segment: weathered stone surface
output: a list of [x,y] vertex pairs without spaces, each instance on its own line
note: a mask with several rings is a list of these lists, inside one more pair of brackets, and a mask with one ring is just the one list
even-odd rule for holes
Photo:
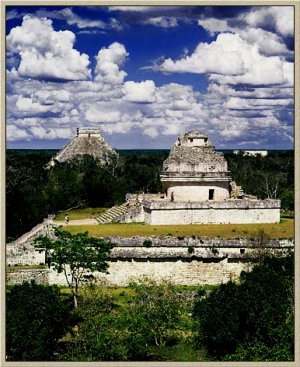
[[185,174],[206,173],[228,173],[227,168],[227,162],[221,154],[216,152],[211,141],[204,132],[190,131],[180,136],[172,148],[169,157],[164,161],[163,168],[163,175],[165,174],[171,176],[175,173]]
[[6,274],[6,280],[7,284],[12,285],[17,284],[21,284],[24,282],[31,282],[29,281],[34,280],[39,284],[48,284],[49,282],[49,269],[19,269],[21,270],[11,271],[7,271]]
[[210,201],[183,203],[185,202],[144,202],[144,212],[145,222],[152,225],[164,225],[187,224],[221,224],[264,223],[278,223],[280,220],[280,200],[225,200],[223,201]]
[[[163,162],[163,170],[161,176],[161,180],[165,188],[167,197],[174,199],[174,201],[193,201],[208,200],[212,195],[211,199],[222,200],[229,197],[229,186],[230,178],[227,166],[227,162],[221,154],[216,152],[212,143],[206,134],[202,132],[191,131],[180,136],[172,148],[169,157]],[[211,190],[211,195],[208,191]]]
[[[139,221],[143,212],[144,220],[147,224],[156,225],[207,224],[261,223],[278,223],[280,219],[280,200],[257,200],[254,196],[245,195],[241,187],[231,180],[225,158],[221,154],[216,152],[212,143],[204,132],[191,131],[180,136],[172,148],[168,158],[164,161],[161,179],[164,186],[164,196],[159,195],[155,198],[150,199],[144,198],[141,204],[142,209],[139,215]],[[126,222],[132,222],[136,221],[134,217],[126,217]]]
[[65,162],[75,158],[80,157],[84,155],[90,155],[101,162],[101,164],[105,164],[114,158],[118,156],[116,152],[111,148],[101,135],[99,129],[89,128],[78,128],[77,131],[77,136],[70,141],[56,156],[52,158],[48,165],[49,166],[54,166],[58,162]]
[[[104,237],[104,239],[109,240],[114,243],[123,248],[130,247],[144,247],[145,240],[151,240],[151,248],[158,247],[186,248],[190,246],[194,247],[205,248],[213,247],[214,246],[222,248],[254,248],[261,247],[261,244],[257,238],[250,239],[244,238],[235,239],[219,238],[195,237],[177,237],[167,236],[159,237],[161,236],[142,237],[138,236],[130,237]],[[290,239],[272,239],[263,244],[265,248],[294,248],[294,240]]]
[[[189,262],[180,260],[176,261],[164,261],[163,263],[159,261],[138,261],[134,260],[126,261],[117,260],[109,263],[109,274],[97,273],[94,274],[96,279],[105,280],[109,285],[127,286],[131,281],[136,281],[143,277],[147,277],[159,282],[169,280],[175,284],[187,285],[218,284],[226,282],[231,279],[238,279],[239,275],[242,270],[249,271],[254,264],[240,261],[234,262],[229,262],[226,258],[218,262],[193,260]],[[49,283],[64,285],[66,284],[63,274],[58,274],[52,269],[49,274]]]
[[[160,282],[169,278],[173,283],[190,285],[205,284],[216,284],[228,281],[230,279],[237,279],[242,270],[249,270],[253,265],[252,261],[258,251],[283,252],[294,247],[294,240],[270,240],[262,246],[258,239],[249,240],[244,238],[236,239],[208,238],[204,237],[200,238],[192,237],[181,238],[171,237],[141,237],[137,236],[132,238],[116,237],[105,237],[105,239],[110,240],[117,245],[111,252],[109,256],[109,274],[95,273],[96,279],[104,279],[111,285],[127,285],[132,281],[146,276]],[[52,269],[22,270],[7,273],[7,280],[9,284],[20,283],[34,279],[39,283],[59,284],[66,285],[66,281],[63,274],[59,274]],[[19,248],[22,261],[26,259],[22,251],[23,245]],[[150,247],[145,247],[145,240],[150,240]],[[8,262],[12,262],[11,256],[8,254]],[[32,246],[32,256],[34,256],[34,250]]]
[[32,228],[31,230],[20,237],[16,240],[10,243],[6,244],[6,265],[37,265],[45,262],[45,251],[37,249],[33,246],[33,242],[36,237],[43,235],[53,236],[53,217],[48,217],[41,223]]

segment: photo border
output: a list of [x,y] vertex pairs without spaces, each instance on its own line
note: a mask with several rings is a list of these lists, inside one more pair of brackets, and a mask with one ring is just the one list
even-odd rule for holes
[[[1,366],[31,366],[55,366],[59,367],[64,366],[75,366],[100,367],[105,366],[112,367],[147,366],[151,367],[176,366],[185,367],[208,366],[262,366],[269,365],[270,367],[291,366],[300,366],[300,298],[300,255],[299,251],[300,231],[300,215],[299,211],[300,205],[300,135],[299,114],[300,96],[299,94],[300,82],[299,76],[300,72],[299,53],[300,45],[299,25],[300,21],[300,0],[288,1],[247,1],[243,0],[193,1],[173,1],[169,0],[153,1],[141,0],[137,1],[117,0],[104,1],[90,0],[86,1],[82,0],[77,1],[63,0],[58,0],[54,1],[48,0],[30,0],[32,1],[22,0],[17,1],[11,0],[4,0],[1,4],[1,89],[1,119],[0,148],[1,152],[0,165],[0,186],[1,208],[0,216],[1,226],[1,279],[0,283],[1,311],[1,328],[0,330],[1,342],[0,348],[1,352]],[[294,101],[295,105],[294,130],[294,151],[295,173],[295,245],[294,249],[295,261],[295,360],[291,362],[170,362],[141,362],[137,361],[113,362],[36,362],[32,361],[24,362],[5,361],[5,255],[5,228],[6,224],[5,203],[5,169],[6,147],[6,116],[5,105],[6,101],[5,46],[5,20],[6,6],[20,6],[122,6],[136,6],[140,5],[163,6],[241,6],[294,6],[295,36],[294,41],[295,49],[294,72],[295,70]]]

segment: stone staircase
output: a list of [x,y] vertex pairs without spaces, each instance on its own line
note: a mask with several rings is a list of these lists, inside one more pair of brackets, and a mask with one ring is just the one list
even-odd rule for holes
[[231,188],[231,192],[230,197],[235,199],[239,199],[244,197],[245,195],[241,186],[239,186],[234,182],[236,181],[232,181],[230,184]]
[[99,224],[101,224],[110,223],[115,221],[126,213],[128,209],[128,202],[127,204],[126,202],[119,206],[115,206],[107,210],[106,212],[95,218]]

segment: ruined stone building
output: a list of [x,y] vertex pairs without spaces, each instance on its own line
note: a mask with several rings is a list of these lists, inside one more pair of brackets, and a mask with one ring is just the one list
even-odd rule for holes
[[[94,220],[99,223],[118,222],[145,222],[152,225],[168,224],[173,225],[188,224],[264,223],[280,222],[280,200],[259,200],[243,193],[242,188],[232,182],[224,156],[216,151],[208,136],[204,132],[191,131],[180,136],[173,146],[168,157],[164,162],[161,177],[164,188],[164,194],[153,194],[127,195],[127,201],[123,205],[114,207]],[[216,284],[238,278],[242,270],[246,271],[252,268],[257,248],[261,247],[260,238],[246,239],[195,238],[195,236],[183,238],[168,236],[166,237],[134,237],[128,238],[110,237],[116,246],[109,255],[109,274],[95,273],[95,277],[107,281],[109,285],[127,285],[133,280],[145,276],[160,282],[170,278],[175,284]],[[37,235],[44,234],[51,235],[54,227],[58,225],[52,218],[48,218],[15,241],[6,245],[6,264],[10,265],[39,264],[47,261],[47,253],[34,248],[32,242]],[[109,154],[113,151],[101,137],[99,132],[89,129],[80,129],[77,136],[55,157],[59,161],[65,161],[84,151],[105,158],[105,154]],[[67,285],[63,274],[58,274],[53,267],[42,269],[12,271],[7,274],[7,281],[11,284],[34,278],[39,283]],[[283,253],[294,247],[294,240],[270,240],[263,246],[266,251]],[[145,246],[145,240],[152,242],[150,247]]]
[[101,164],[104,164],[114,157],[118,156],[116,152],[111,148],[101,135],[100,129],[94,128],[77,128],[77,135],[61,150],[51,159],[47,166],[49,167],[53,166],[57,163],[62,163],[78,157],[81,157],[85,155],[90,155],[99,160]]
[[171,193],[174,201],[181,201],[185,202],[192,201],[221,200],[230,198],[229,189],[229,183],[231,179],[228,172],[227,163],[223,156],[215,151],[212,143],[205,133],[192,131],[179,137],[177,141],[172,148],[169,157],[163,162],[163,170],[161,176],[161,180],[165,188],[167,197],[171,198]]
[[280,200],[269,199],[259,200],[249,195],[244,195],[241,187],[232,182],[225,158],[221,153],[217,153],[211,141],[205,133],[196,131],[190,131],[180,136],[173,146],[168,157],[164,162],[161,178],[165,191],[163,197],[158,195],[146,196],[141,197],[141,211],[136,217],[130,214],[125,217],[125,221],[144,221],[149,224],[155,225],[174,224],[218,224],[241,223],[275,223],[280,221]]

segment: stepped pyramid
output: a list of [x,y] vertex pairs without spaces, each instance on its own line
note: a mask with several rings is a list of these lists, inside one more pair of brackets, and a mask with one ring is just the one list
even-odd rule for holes
[[46,166],[49,167],[54,166],[57,162],[62,163],[73,159],[79,156],[90,155],[99,160],[103,164],[109,162],[112,157],[117,157],[118,155],[115,150],[112,149],[100,134],[100,129],[94,128],[77,128],[77,136],[72,139],[62,150],[58,152],[56,156],[52,157],[50,161]]

